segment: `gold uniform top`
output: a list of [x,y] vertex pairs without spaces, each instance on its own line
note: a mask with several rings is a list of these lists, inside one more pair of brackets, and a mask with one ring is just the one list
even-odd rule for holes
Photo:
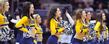
[[36,31],[35,32],[37,36],[37,41],[41,41],[42,43],[43,38],[42,34],[43,34],[42,28],[36,24],[35,25]]
[[80,40],[83,40],[83,36],[84,38],[88,32],[88,28],[83,28],[84,25],[82,21],[80,20],[82,19],[78,19],[76,22],[75,28],[76,32],[75,36],[73,37]]
[[0,13],[0,25],[8,24],[8,22],[6,22],[6,17],[1,14],[3,13]]
[[50,21],[50,27],[51,35],[55,35],[57,32],[61,32],[65,29],[60,27],[57,25],[59,24],[58,21],[56,21],[53,17]]
[[[97,37],[100,38],[100,29],[101,31],[100,27],[101,23],[99,22],[97,22],[94,28],[94,29],[96,32]],[[108,28],[106,27],[105,33],[103,34],[105,39],[106,37],[107,39],[108,34],[107,36],[108,32]]]
[[[31,26],[33,27],[34,23],[35,24],[32,18],[30,23],[30,21],[27,16],[23,16],[21,19],[21,20],[18,21],[15,26],[16,28],[20,28],[18,29],[22,31],[25,33],[26,31],[26,33],[30,31],[26,28],[24,27],[28,26],[32,27]],[[32,29],[32,34],[34,38],[34,34],[36,34],[37,30]],[[35,43],[38,41],[34,40],[34,44]],[[31,24],[31,22],[32,22],[32,23]],[[35,27],[35,26],[34,25],[34,27]]]
[[[37,38],[36,36],[37,39],[34,41],[39,41],[42,42],[43,38],[42,33],[43,35],[43,31],[41,27],[41,26],[36,23],[36,19],[35,19],[31,17],[30,16],[31,21],[30,22],[30,27],[33,27],[32,31],[35,37],[36,34]],[[34,30],[34,28],[35,28],[35,29]],[[35,42],[35,43],[36,43],[37,42]]]
[[22,20],[20,20],[16,23],[15,27],[20,29],[21,31],[25,32],[29,32],[27,28],[24,27],[29,26],[29,20],[27,16],[23,16],[21,19]]

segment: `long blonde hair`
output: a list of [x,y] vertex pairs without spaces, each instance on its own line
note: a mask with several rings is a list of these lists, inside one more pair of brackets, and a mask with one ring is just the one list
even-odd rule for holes
[[5,10],[5,3],[9,1],[7,0],[0,0],[0,13],[3,13]]

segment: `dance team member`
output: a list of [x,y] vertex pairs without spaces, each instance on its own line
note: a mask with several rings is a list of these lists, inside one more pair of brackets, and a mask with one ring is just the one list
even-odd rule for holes
[[34,18],[35,23],[35,27],[36,31],[35,30],[37,44],[42,44],[43,36],[42,37],[43,31],[40,25],[42,21],[41,22],[41,18],[40,15],[36,14],[34,16],[35,20]]
[[[13,40],[11,39],[14,38],[14,33],[9,33],[12,31],[10,27],[9,29],[9,24],[8,15],[7,17],[5,13],[9,11],[9,4],[8,0],[0,0],[0,36],[1,34],[0,39],[0,44],[15,44],[9,41]],[[12,35],[11,36],[11,34],[12,34]]]
[[[76,23],[75,27],[76,33],[74,37],[74,44],[84,44],[84,43],[83,40],[84,42],[84,37],[85,37],[88,31],[88,28],[86,24],[85,25],[86,21],[86,11],[80,9],[76,11]],[[80,37],[80,35],[81,35],[81,36]]]
[[[30,15],[33,14],[34,10],[34,5],[30,2],[24,2],[23,5],[23,15],[21,19],[21,20],[18,21],[15,26],[17,28],[19,28],[19,30],[23,31],[23,39],[20,44],[34,44],[33,40],[34,40],[32,36],[31,38],[32,33],[31,35],[31,30],[32,30],[30,26],[30,20],[31,22]],[[20,38],[19,37],[19,39],[20,39]]]
[[105,22],[106,18],[105,13],[103,12],[99,12],[101,13],[97,13],[98,16],[96,24],[94,28],[94,29],[96,32],[97,39],[99,44],[102,43],[102,44],[106,44],[105,40],[107,40],[108,36],[108,29]]
[[47,44],[58,44],[58,40],[60,36],[60,35],[64,29],[64,27],[59,26],[60,22],[59,17],[61,17],[61,10],[58,8],[52,8],[50,11],[48,19],[49,24],[48,22],[48,26],[49,26],[51,32],[51,36],[48,38]]

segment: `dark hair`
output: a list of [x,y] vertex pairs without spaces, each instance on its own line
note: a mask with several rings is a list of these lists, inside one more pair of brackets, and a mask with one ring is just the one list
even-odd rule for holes
[[75,15],[76,13],[76,17],[77,21],[79,19],[81,19],[82,11],[84,10],[81,9],[76,10],[76,11]]
[[99,11],[101,12],[96,13],[97,17],[97,21],[101,21],[99,22],[103,21],[103,20],[102,16],[103,18],[102,13],[106,13],[103,11]]
[[97,13],[97,21],[101,22],[100,23],[100,27],[98,28],[100,28],[100,32],[103,31],[103,27],[104,29],[103,24],[103,20],[102,16],[103,18],[102,13]]
[[58,7],[54,8],[51,8],[49,12],[48,13],[48,24],[47,22],[48,26],[46,27],[50,28],[50,20],[53,18],[55,18],[55,15]]
[[22,9],[24,10],[22,11],[23,13],[22,12],[23,16],[27,16],[29,19],[30,14],[29,16],[30,12],[29,14],[30,6],[32,3],[30,2],[24,2],[22,7],[24,7]]
[[102,13],[98,13],[96,14],[97,16],[97,21],[98,21],[102,22],[103,18],[102,20]]

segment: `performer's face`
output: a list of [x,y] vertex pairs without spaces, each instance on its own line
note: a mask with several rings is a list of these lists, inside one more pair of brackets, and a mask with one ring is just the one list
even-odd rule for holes
[[36,22],[40,24],[42,21],[41,22],[41,17],[38,15],[36,18]]
[[9,2],[5,2],[4,7],[5,8],[4,11],[9,11],[10,5],[9,7]]
[[34,5],[32,3],[30,6],[30,12],[29,10],[30,14],[32,14],[34,13]]
[[61,15],[61,11],[58,7],[56,13],[56,17],[60,17]]
[[90,21],[91,17],[91,13],[89,11],[87,14],[87,19],[89,19]]
[[82,16],[80,17],[85,18],[86,18],[86,11],[82,11]]
[[102,19],[105,20],[106,20],[106,18],[105,13],[102,13]]

